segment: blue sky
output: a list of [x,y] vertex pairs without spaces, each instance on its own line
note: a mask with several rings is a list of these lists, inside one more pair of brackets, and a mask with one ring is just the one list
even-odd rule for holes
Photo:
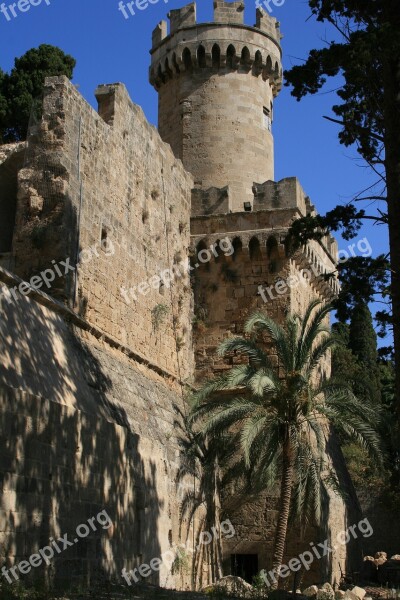
[[[88,101],[95,106],[94,90],[99,83],[124,82],[133,101],[142,106],[149,122],[157,124],[157,95],[148,82],[148,72],[152,31],[158,22],[166,17],[168,10],[184,6],[187,2],[183,0],[160,0],[126,20],[118,9],[118,0],[42,0],[42,4],[8,21],[0,12],[0,66],[7,71],[11,69],[15,57],[42,43],[57,45],[77,59],[74,82]],[[348,201],[374,181],[359,159],[355,150],[342,147],[337,140],[338,127],[323,119],[323,115],[332,115],[331,106],[335,103],[337,82],[330,81],[321,94],[306,98],[299,103],[290,96],[289,88],[284,88],[275,104],[276,180],[290,176],[297,176],[319,211],[323,213],[340,203]],[[280,21],[283,35],[284,67],[288,68],[307,57],[309,49],[323,46],[324,40],[332,38],[333,32],[311,18],[307,0],[287,0],[282,7],[273,7],[273,15]],[[361,237],[367,236],[375,256],[387,250],[387,232],[385,228],[369,225],[362,230]],[[212,0],[199,0],[197,4],[198,21],[212,21]],[[245,19],[252,26],[255,21],[255,0],[247,0]],[[348,242],[339,241],[340,248],[347,248]],[[12,0],[6,0],[8,6]]]

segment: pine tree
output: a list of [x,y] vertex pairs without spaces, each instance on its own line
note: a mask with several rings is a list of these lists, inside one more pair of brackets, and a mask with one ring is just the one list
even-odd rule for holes
[[25,139],[32,109],[35,103],[40,104],[45,77],[65,75],[71,80],[76,62],[72,56],[66,54],[60,49],[54,46],[43,44],[37,48],[33,48],[20,57],[15,59],[15,64],[10,74],[4,74],[0,69],[0,141],[11,142]]

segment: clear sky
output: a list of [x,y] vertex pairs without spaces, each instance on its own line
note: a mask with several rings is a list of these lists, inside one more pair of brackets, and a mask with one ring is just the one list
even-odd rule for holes
[[[88,101],[95,106],[94,90],[99,83],[124,82],[133,101],[141,105],[150,123],[157,124],[157,95],[148,82],[152,30],[160,20],[165,19],[168,11],[186,5],[186,0],[160,0],[126,20],[118,9],[118,0],[41,0],[40,4],[8,20],[0,12],[0,67],[6,71],[11,69],[15,57],[42,43],[54,44],[77,59],[74,82]],[[275,104],[274,134],[276,143],[276,180],[290,176],[297,176],[319,212],[323,213],[340,203],[348,202],[352,197],[372,183],[373,179],[353,149],[345,148],[339,144],[337,137],[338,126],[323,119],[323,115],[332,115],[331,108],[336,99],[335,89],[339,82],[330,81],[321,94],[306,98],[299,103],[290,96],[289,88],[284,88]],[[284,67],[288,68],[307,57],[309,49],[322,46],[334,33],[311,18],[307,0],[286,0],[282,7],[273,7],[273,15],[280,21],[283,35]],[[375,256],[387,250],[387,228],[371,225],[365,227],[359,237],[367,236]],[[212,21],[212,0],[197,0],[198,21]],[[255,0],[246,0],[245,20],[250,26],[255,23]],[[346,249],[349,242],[339,241],[340,248]],[[5,6],[12,4],[11,0],[5,0]]]

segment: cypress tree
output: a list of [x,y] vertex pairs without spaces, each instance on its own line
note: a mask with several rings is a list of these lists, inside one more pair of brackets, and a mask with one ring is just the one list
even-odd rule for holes
[[378,359],[377,336],[373,324],[373,318],[368,306],[365,302],[360,301],[355,306],[352,314],[349,331],[349,347],[356,358],[362,370],[363,374],[364,383],[357,383],[355,391],[361,398],[367,394],[372,402],[381,403],[381,380]]

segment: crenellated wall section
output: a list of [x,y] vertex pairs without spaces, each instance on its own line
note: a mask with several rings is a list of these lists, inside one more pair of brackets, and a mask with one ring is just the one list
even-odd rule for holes
[[275,99],[282,86],[282,73],[279,25],[276,20],[258,11],[256,24],[253,28],[244,23],[243,3],[214,2],[214,21],[209,23],[197,23],[195,3],[170,12],[170,32],[165,21],[161,22],[154,31],[150,75],[150,81],[159,94],[159,129],[161,137],[170,144],[175,154],[193,176],[197,187],[206,190],[211,187],[223,188],[229,184],[233,211],[241,211],[246,200],[252,202],[252,186],[254,181],[274,180],[274,154],[272,128]]

